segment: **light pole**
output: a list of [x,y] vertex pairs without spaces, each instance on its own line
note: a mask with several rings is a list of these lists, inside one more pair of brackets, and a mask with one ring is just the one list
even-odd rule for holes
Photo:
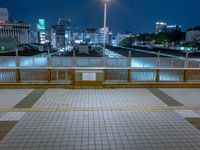
[[106,42],[106,29],[107,15],[107,3],[111,0],[103,0],[104,2],[104,35],[103,48],[103,56],[105,56]]

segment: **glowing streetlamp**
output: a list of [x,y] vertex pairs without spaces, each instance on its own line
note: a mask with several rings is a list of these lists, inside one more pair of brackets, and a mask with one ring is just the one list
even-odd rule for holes
[[109,0],[103,0],[104,2],[104,36],[103,49],[103,57],[105,55],[106,41],[106,29],[107,15],[107,3],[111,1]]

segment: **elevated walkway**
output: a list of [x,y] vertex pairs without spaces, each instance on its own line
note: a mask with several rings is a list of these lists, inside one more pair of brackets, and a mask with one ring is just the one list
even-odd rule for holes
[[52,149],[77,150],[96,150],[100,149],[117,150],[128,150],[171,149],[175,149],[200,150],[200,99],[200,89],[151,89],[137,88],[135,89],[89,89],[85,90],[81,89],[0,89],[0,150],[6,150],[10,149],[17,150],[29,149],[32,150]]

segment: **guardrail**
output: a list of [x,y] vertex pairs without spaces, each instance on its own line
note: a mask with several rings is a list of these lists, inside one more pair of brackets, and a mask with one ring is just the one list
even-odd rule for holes
[[[30,83],[60,83],[75,84],[79,82],[87,82],[86,80],[82,80],[84,71],[85,73],[89,72],[95,73],[96,78],[95,82],[108,83],[119,82],[119,84],[127,83],[144,82],[156,82],[154,83],[165,82],[167,83],[172,82],[177,82],[184,83],[191,82],[200,83],[200,61],[187,58],[160,58],[159,56],[156,58],[134,58],[129,56],[129,57],[114,58],[102,57],[0,57],[0,83],[22,83],[26,82]],[[94,82],[92,79],[91,84]]]
[[173,58],[151,57],[122,57],[118,58],[100,57],[49,57],[51,58],[45,57],[27,57],[19,56],[21,57],[7,56],[1,56],[0,59],[0,67],[17,67],[15,66],[23,67],[49,67],[47,66],[56,67],[150,67],[171,68],[184,68],[182,67],[191,68],[199,68],[200,66],[200,59]]
[[200,68],[154,68],[122,67],[0,67],[0,83],[9,83],[9,82],[13,83],[24,82],[31,82],[38,83],[36,82],[57,83],[68,83],[72,84],[76,82],[75,77],[77,71],[88,72],[92,72],[96,73],[98,70],[103,72],[103,82],[113,82],[117,81],[126,83],[130,83],[139,81],[162,82],[160,81],[171,82],[193,82],[200,83]]

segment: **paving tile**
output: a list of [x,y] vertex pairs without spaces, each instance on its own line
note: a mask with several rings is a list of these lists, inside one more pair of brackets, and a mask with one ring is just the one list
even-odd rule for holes
[[195,127],[200,130],[200,118],[187,118],[185,119],[189,122]]
[[1,89],[0,92],[0,108],[11,108],[13,107],[18,103],[25,97],[34,90],[30,89]]
[[4,138],[15,125],[17,122],[18,121],[0,121],[0,141]]
[[182,116],[182,117],[187,118],[200,118],[200,115],[196,113],[194,112],[196,111],[190,110],[174,110]]
[[[0,142],[0,150],[36,150],[60,150],[64,149],[71,150],[93,150],[124,150],[181,150],[200,150],[200,132],[197,128],[199,124],[198,117],[200,114],[200,110],[144,110],[133,110],[129,109],[123,110],[118,109],[108,110],[112,107],[126,107],[128,108],[132,106],[166,106],[170,103],[161,100],[147,89],[121,89],[87,90],[48,89],[46,92],[42,93],[35,101],[30,101],[33,108],[47,108],[52,107],[57,109],[57,107],[82,108],[79,110],[73,110],[65,112],[58,112],[54,111],[46,112],[19,112],[21,111],[12,112],[0,113],[0,120],[10,122],[14,120],[15,123],[9,131],[5,134]],[[106,108],[108,109],[90,110],[87,108],[96,108],[98,107],[102,108]],[[26,103],[30,100],[25,96],[23,101]],[[2,125],[2,129],[7,128],[7,125]]]
[[46,90],[47,89],[36,89],[33,91],[23,99],[17,104],[13,107],[15,108],[31,108],[37,101],[44,93]]
[[169,106],[183,106],[183,104],[182,104],[172,97],[166,94],[166,93],[159,89],[153,89],[153,88],[148,90],[151,92],[161,100]]
[[26,112],[9,112],[7,113],[6,113],[2,116],[0,117],[0,121],[18,121],[22,118],[25,113]]
[[133,111],[100,111],[78,112],[80,111],[64,112],[26,113],[4,139],[0,143],[0,148],[12,148],[15,144],[11,145],[8,143],[17,143],[17,149],[29,148],[32,146],[38,147],[39,150],[45,147],[59,148],[78,149],[155,149],[181,149],[187,146],[194,149],[200,148],[200,133],[180,115],[174,111],[158,110],[160,111],[148,110],[149,111],[141,110],[135,110]]
[[188,89],[172,89],[168,88],[170,89],[160,89],[163,91],[167,94],[175,99],[179,102],[185,105],[186,106],[200,106],[200,89],[193,89],[195,88],[191,89],[187,88]]
[[50,89],[42,95],[42,96],[35,104],[33,107],[37,108],[54,107],[87,107],[91,108],[95,107],[99,107],[120,106],[118,107],[125,106],[166,106],[166,104],[164,103],[146,89],[116,89],[90,90],[76,90],[54,89]]

